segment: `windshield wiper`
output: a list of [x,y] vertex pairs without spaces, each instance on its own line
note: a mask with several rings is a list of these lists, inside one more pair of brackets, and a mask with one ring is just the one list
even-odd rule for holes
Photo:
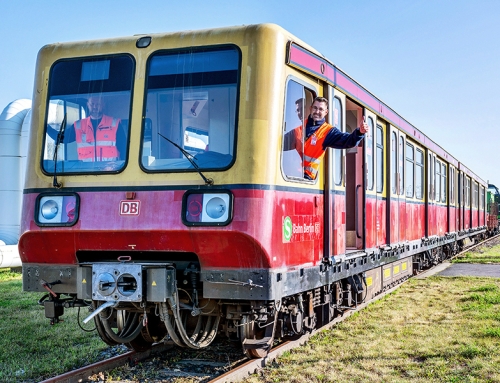
[[157,134],[159,135],[166,140],[179,149],[182,153],[189,161],[197,171],[204,181],[206,185],[210,185],[210,186],[214,184],[214,182],[212,178],[208,178],[204,176],[202,172],[199,170],[199,166],[195,163],[194,158],[194,156],[192,155],[180,146],[166,137],[160,133]]
[[67,114],[65,113],[57,136],[56,141],[55,149],[53,158],[54,164],[54,172],[53,187],[60,188],[62,187],[62,183],[59,183],[57,179],[57,158],[59,145],[63,142],[67,119]]

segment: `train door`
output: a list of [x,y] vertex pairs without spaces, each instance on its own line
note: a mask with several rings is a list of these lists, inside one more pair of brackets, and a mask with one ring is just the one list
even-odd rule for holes
[[[345,159],[346,163],[345,172],[346,200],[346,252],[358,250],[364,248],[364,203],[365,195],[363,167],[364,160],[362,146],[357,146],[353,148],[347,149]],[[346,132],[350,133],[358,127],[363,119],[363,108],[349,100],[346,100]]]
[[[345,175],[345,159],[344,150],[330,149],[327,149],[325,165],[325,205],[326,209],[325,214],[325,249],[329,249],[329,255],[344,255],[346,251],[346,198]],[[329,108],[330,112],[327,116],[329,123],[341,131],[345,131],[346,111],[346,98],[344,94],[330,87],[328,89]]]
[[375,173],[376,183],[376,216],[375,218],[376,222],[375,226],[376,234],[376,246],[380,246],[387,243],[387,227],[386,225],[387,221],[386,217],[387,209],[387,200],[385,197],[386,190],[387,190],[385,181],[386,177],[386,158],[385,154],[386,140],[385,141],[387,125],[382,121],[378,120],[376,125],[375,134],[375,148],[376,146],[375,155],[376,169]]
[[448,197],[447,201],[448,201],[447,207],[448,211],[448,227],[447,231],[451,233],[457,231],[459,223],[458,210],[456,206],[457,203],[456,198],[456,168],[450,164],[448,168]]
[[435,187],[435,179],[436,157],[434,153],[428,151],[427,158],[427,188],[426,211],[427,220],[426,225],[426,238],[437,234],[436,210],[435,197],[436,192]]
[[465,198],[464,191],[464,173],[459,170],[457,171],[458,175],[458,196],[457,207],[458,225],[457,230],[460,231],[464,230],[464,196]]
[[375,124],[376,118],[375,114],[368,110],[365,110],[365,118],[368,125],[368,131],[365,135],[364,141],[365,163],[365,201],[364,205],[365,215],[365,248],[373,248],[377,246],[377,204],[376,171],[376,159],[377,155],[375,133]]
[[389,211],[388,213],[389,243],[394,244],[405,240],[406,210],[404,182],[405,145],[405,135],[390,124],[389,138],[390,148],[389,168],[390,172],[389,177],[390,188],[389,191],[390,199],[387,204]]
[[467,230],[472,227],[471,226],[471,178],[469,177],[464,173],[464,200],[463,219],[464,225],[463,230]]

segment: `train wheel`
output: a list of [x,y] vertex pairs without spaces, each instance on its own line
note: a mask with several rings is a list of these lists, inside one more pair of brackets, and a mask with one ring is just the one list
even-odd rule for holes
[[136,351],[145,351],[151,348],[153,344],[161,341],[167,335],[166,329],[164,323],[160,320],[158,316],[153,315],[149,315],[148,317],[146,326],[143,327],[140,334],[134,339],[126,344],[127,347]]
[[277,310],[274,317],[265,324],[263,324],[251,319],[248,315],[243,315],[241,330],[242,331],[241,336],[243,349],[246,356],[252,359],[266,357],[271,348],[274,340],[276,326]]
[[142,333],[141,333],[134,339],[128,343],[126,343],[126,346],[130,349],[140,352],[145,351],[149,349],[151,349],[153,342],[149,342],[151,341],[145,339]]
[[[110,337],[108,336],[106,331],[99,316],[100,315],[98,315],[94,317],[94,324],[95,322],[97,332],[100,337],[107,345],[112,346],[114,346],[118,344],[120,344],[114,340]],[[94,311],[95,310],[97,306],[98,308],[100,302],[93,301],[92,306]]]

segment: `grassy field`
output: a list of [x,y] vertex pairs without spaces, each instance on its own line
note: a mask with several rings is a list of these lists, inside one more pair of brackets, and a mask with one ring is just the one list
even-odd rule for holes
[[[49,320],[45,318],[43,307],[36,304],[43,294],[39,293],[22,293],[21,274],[11,272],[7,269],[0,269],[0,334],[0,382],[37,382],[47,378],[102,359],[101,353],[107,348],[95,332],[86,332],[79,329],[77,322],[78,309],[66,310],[61,323],[51,326]],[[81,319],[89,314],[83,309],[80,313]]]
[[[436,276],[419,280],[413,278],[393,293],[374,303],[332,329],[316,335],[304,346],[285,354],[269,367],[249,378],[245,382],[292,382],[296,383],[317,382],[364,382],[473,383],[487,383],[500,382],[500,278],[447,277]],[[453,262],[474,263],[500,263],[500,238],[491,243],[481,246],[459,257]]]
[[424,383],[445,382],[449,383],[480,382],[500,382],[500,279],[484,278],[456,278],[432,277],[424,280],[410,280],[398,290],[351,317],[332,329],[316,335],[304,346],[285,354],[262,372],[249,378],[246,382],[295,382],[299,383],[314,382],[413,382]]
[[[247,382],[422,382],[500,382],[500,279],[488,278],[456,278],[433,277],[422,280],[412,279],[394,292],[330,330],[322,332],[314,337],[304,346],[285,354],[262,372],[249,378]],[[109,349],[94,332],[83,332],[77,324],[89,313],[82,309],[79,320],[77,309],[66,310],[63,323],[52,326],[44,316],[44,309],[36,304],[42,294],[22,293],[21,275],[5,270],[0,271],[0,382],[36,382],[102,359]],[[500,243],[493,246],[484,246],[462,257],[459,262],[500,263]]]
[[500,237],[494,239],[489,243],[478,247],[471,251],[468,251],[454,259],[454,262],[461,263],[478,263],[482,264],[495,263],[500,263]]

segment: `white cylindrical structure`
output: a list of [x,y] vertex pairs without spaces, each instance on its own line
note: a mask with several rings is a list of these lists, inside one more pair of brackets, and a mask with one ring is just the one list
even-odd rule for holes
[[0,241],[0,268],[5,268],[20,267],[22,264],[19,253],[17,245],[1,245]]
[[[31,106],[31,100],[25,99],[21,99],[12,102],[4,109],[0,115],[0,212],[0,239],[7,247],[1,246],[2,252],[2,259],[12,257],[12,259],[19,259],[19,255],[13,255],[11,246],[15,245],[16,250],[20,232],[20,225],[22,205],[22,194],[24,183],[24,176],[26,161],[29,124],[22,128]],[[0,264],[0,267],[8,267],[21,266],[20,260],[14,264],[7,260],[3,260]]]

